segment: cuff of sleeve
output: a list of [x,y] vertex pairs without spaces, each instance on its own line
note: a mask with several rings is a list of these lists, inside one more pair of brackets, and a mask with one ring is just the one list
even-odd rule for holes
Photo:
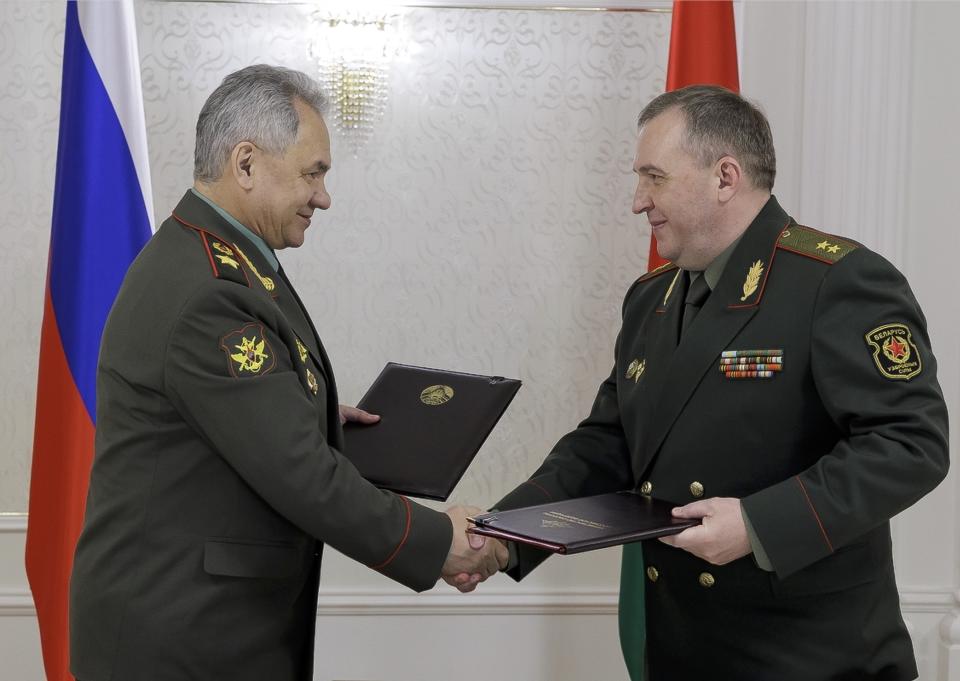
[[741,502],[741,511],[745,526],[753,553],[754,560],[758,567],[764,571],[773,572],[773,566],[767,555],[751,522],[748,513]]
[[409,516],[397,547],[392,555],[383,564],[373,567],[386,576],[399,582],[418,592],[424,591],[433,587],[440,575],[451,546],[453,531],[451,521],[447,515],[400,497],[409,511]]
[[537,482],[532,480],[528,480],[520,485],[498,502],[495,506],[499,510],[509,510],[531,506],[550,502],[555,500],[544,486]]
[[512,570],[515,570],[519,563],[519,554],[515,543],[511,541],[506,543],[508,549],[509,555],[507,566],[501,571],[504,572],[508,572]]
[[[519,563],[519,553],[515,542],[511,541],[502,540],[508,551],[508,561],[506,566],[499,571],[502,572],[508,572],[516,568]],[[499,511],[499,508],[491,508],[487,510],[490,513],[495,513]]]
[[762,543],[764,550],[778,577],[784,578],[830,554],[833,550],[813,503],[801,480],[795,476],[741,499],[741,506],[749,516],[755,533]]

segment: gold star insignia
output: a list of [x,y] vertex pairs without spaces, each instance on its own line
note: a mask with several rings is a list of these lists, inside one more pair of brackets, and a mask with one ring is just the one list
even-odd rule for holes
[[819,250],[823,250],[827,249],[830,244],[828,240],[825,240],[817,244],[817,249]]
[[239,264],[236,260],[229,256],[225,255],[221,255],[217,254],[216,257],[220,260],[222,264],[229,265],[235,269],[239,269]]
[[841,246],[837,245],[832,245],[826,250],[831,253],[835,253],[839,252]]

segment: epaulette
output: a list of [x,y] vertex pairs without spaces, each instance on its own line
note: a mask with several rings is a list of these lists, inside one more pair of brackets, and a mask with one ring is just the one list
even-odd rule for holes
[[677,269],[677,265],[671,262],[667,262],[639,277],[635,283],[636,284],[644,282],[659,276],[663,274]]
[[829,234],[798,224],[791,224],[782,233],[777,244],[779,248],[812,258],[828,264],[834,264],[853,251],[860,247],[859,243]]
[[215,235],[198,228],[193,227],[199,236],[208,257],[213,273],[216,278],[228,280],[249,287],[250,283],[246,273],[240,262],[240,258],[233,247]]

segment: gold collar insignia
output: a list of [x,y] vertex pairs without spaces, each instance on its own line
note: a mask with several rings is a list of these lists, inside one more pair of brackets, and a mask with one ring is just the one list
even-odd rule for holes
[[757,291],[760,278],[764,270],[763,261],[757,260],[752,264],[742,287],[743,295],[739,300],[743,302]]
[[245,262],[267,291],[272,292],[275,288],[275,284],[271,278],[262,276],[252,262],[241,249],[234,244],[235,251],[240,254],[240,255]]

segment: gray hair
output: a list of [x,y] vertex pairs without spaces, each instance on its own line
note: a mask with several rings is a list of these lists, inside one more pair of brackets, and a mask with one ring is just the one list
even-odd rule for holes
[[685,149],[707,167],[727,155],[737,159],[756,188],[772,190],[776,173],[776,158],[769,122],[761,110],[754,104],[737,94],[723,87],[707,85],[693,85],[659,95],[644,108],[638,119],[638,129],[664,112],[676,108],[684,115],[686,131],[684,143]]
[[198,117],[194,161],[194,180],[210,183],[220,178],[231,151],[240,142],[249,141],[271,153],[280,154],[295,141],[298,132],[299,116],[293,105],[298,98],[322,115],[327,109],[328,99],[317,82],[302,72],[286,68],[261,64],[247,67],[228,75],[207,99]]

